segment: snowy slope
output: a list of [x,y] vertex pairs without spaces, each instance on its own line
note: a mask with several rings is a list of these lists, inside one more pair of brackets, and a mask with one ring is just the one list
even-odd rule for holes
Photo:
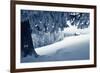
[[[74,36],[63,38],[65,39],[61,41],[50,45],[39,48],[37,48],[35,49],[38,54],[41,55],[47,55],[55,53],[56,51],[62,48],[70,47],[71,46],[79,44],[78,45],[81,43],[84,43],[89,40],[89,35],[81,35],[79,36]],[[68,50],[71,48],[67,49]]]
[[76,60],[89,59],[89,34],[85,34],[85,35],[74,36],[63,38],[65,39],[61,41],[53,44],[38,48],[35,49],[36,51],[40,56],[36,58],[35,59],[34,55],[25,57],[26,58],[22,58],[22,62],[35,62],[50,61],[59,61],[63,60],[61,61],[66,60]]

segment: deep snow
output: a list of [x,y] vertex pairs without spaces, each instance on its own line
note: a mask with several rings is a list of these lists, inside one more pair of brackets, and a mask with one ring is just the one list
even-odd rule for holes
[[70,60],[84,60],[89,59],[89,41],[90,43],[89,38],[89,34],[80,34],[82,35],[78,35],[76,36],[74,35],[69,37],[65,37],[62,41],[57,42],[53,44],[38,48],[35,49],[35,50],[40,56],[36,58],[35,59],[34,55],[30,56],[28,56],[24,58],[21,59],[21,62],[37,62],[52,61],[63,61],[67,60],[65,61]]

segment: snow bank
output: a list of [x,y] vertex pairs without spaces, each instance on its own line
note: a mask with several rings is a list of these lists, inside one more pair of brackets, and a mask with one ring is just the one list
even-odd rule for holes
[[25,57],[26,58],[22,58],[21,62],[37,62],[52,61],[62,61],[67,60],[65,61],[70,60],[82,60],[89,59],[89,41],[90,43],[89,39],[89,35],[81,35],[77,36],[67,37],[65,39],[59,42],[46,46],[40,48],[36,48],[35,50],[40,56],[36,58],[35,59],[34,55]]

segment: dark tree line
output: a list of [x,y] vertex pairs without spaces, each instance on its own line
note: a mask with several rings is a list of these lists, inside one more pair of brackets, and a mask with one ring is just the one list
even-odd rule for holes
[[54,31],[58,32],[59,29],[63,30],[64,28],[68,27],[68,24],[65,22],[70,21],[71,25],[75,25],[78,27],[76,28],[84,29],[82,28],[87,28],[89,25],[89,13],[85,13],[73,12],[63,12],[49,11],[37,11],[27,10],[23,10],[21,11],[22,19],[23,19],[22,22],[23,20],[28,19],[29,21],[31,26],[31,30],[32,29],[34,33],[38,34],[40,31],[43,32],[54,32]]

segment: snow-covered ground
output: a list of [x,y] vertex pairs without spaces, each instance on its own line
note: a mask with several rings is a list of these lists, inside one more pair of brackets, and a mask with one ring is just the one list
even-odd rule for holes
[[38,48],[35,49],[35,51],[40,55],[36,58],[35,59],[34,55],[25,57],[26,58],[22,58],[21,62],[37,62],[52,61],[57,61],[72,60],[84,60],[82,59],[86,60],[84,59],[89,59],[89,41],[90,43],[89,38],[89,34],[80,34],[82,35],[78,35],[76,36],[74,35],[69,37],[65,37],[63,40],[50,45],[45,46]]

